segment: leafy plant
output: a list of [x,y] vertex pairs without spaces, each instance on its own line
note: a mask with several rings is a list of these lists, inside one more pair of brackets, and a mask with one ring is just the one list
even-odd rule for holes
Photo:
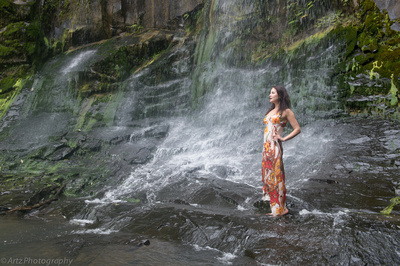
[[392,106],[396,106],[397,105],[399,101],[398,100],[398,95],[397,97],[398,92],[398,88],[396,86],[394,82],[394,76],[392,73],[391,79],[392,77],[391,83],[391,87],[390,92],[391,100],[390,102]]
[[392,203],[380,212],[385,215],[390,215],[390,214],[395,206],[400,204],[400,198],[399,196],[394,198],[393,198],[389,201]]
[[136,23],[134,24],[129,27],[132,32],[135,33],[139,33],[143,30],[143,26],[138,23]]

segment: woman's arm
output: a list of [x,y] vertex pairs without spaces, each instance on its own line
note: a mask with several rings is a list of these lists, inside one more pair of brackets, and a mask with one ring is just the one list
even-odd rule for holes
[[296,119],[294,114],[290,109],[286,109],[283,113],[282,116],[285,120],[286,117],[287,122],[288,120],[291,126],[292,126],[293,130],[291,133],[284,137],[284,138],[279,135],[275,135],[274,138],[276,140],[278,139],[282,141],[283,142],[293,138],[294,137],[300,133],[301,131],[300,127]]

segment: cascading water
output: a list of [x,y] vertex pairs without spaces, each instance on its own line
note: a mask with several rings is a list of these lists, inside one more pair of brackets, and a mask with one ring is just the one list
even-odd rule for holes
[[[145,191],[153,201],[157,199],[156,195],[164,186],[181,180],[176,178],[186,172],[196,172],[230,181],[243,183],[256,188],[260,188],[260,153],[263,115],[267,107],[267,96],[272,85],[279,82],[287,85],[292,94],[292,98],[298,110],[299,121],[305,123],[325,114],[327,111],[321,109],[331,110],[337,103],[333,100],[327,104],[331,96],[321,92],[325,87],[326,71],[335,60],[335,49],[330,47],[318,57],[310,58],[306,67],[310,73],[313,66],[319,69],[313,75],[305,73],[307,77],[300,86],[292,85],[291,75],[284,74],[290,71],[290,66],[282,67],[267,66],[263,68],[252,70],[246,70],[231,65],[228,58],[241,56],[232,54],[229,44],[236,36],[233,17],[239,17],[238,11],[243,16],[254,14],[252,4],[247,5],[244,13],[236,9],[238,2],[218,2],[209,16],[220,14],[216,29],[212,29],[206,34],[206,41],[200,43],[197,48],[197,66],[194,72],[202,74],[195,79],[202,80],[201,84],[184,79],[153,86],[151,90],[159,90],[162,100],[156,100],[156,106],[169,101],[170,86],[176,91],[174,99],[179,99],[176,95],[182,95],[187,101],[188,87],[192,86],[192,94],[196,94],[197,87],[207,84],[209,92],[201,99],[203,105],[186,116],[176,116],[163,121],[171,127],[167,137],[159,147],[152,162],[135,170],[121,186],[106,193],[104,201],[113,201],[129,194]],[[146,79],[140,75],[131,77],[128,85],[132,91],[127,101],[116,116],[118,125],[123,126],[131,120],[130,111],[140,106],[144,109],[153,108],[151,104],[145,102],[147,96],[142,92],[151,89],[141,81]],[[319,158],[326,150],[326,144],[333,140],[323,134],[316,148],[319,152]],[[304,141],[294,142],[285,149],[296,151],[296,146]],[[314,88],[320,88],[311,99],[305,96]],[[306,127],[303,136],[316,131],[313,127]],[[179,114],[181,109],[187,110],[188,102],[181,107],[175,107],[175,112]],[[295,78],[303,74],[296,68]],[[171,110],[164,108],[161,117]],[[134,141],[138,132],[132,134]],[[207,39],[210,34],[215,39]],[[308,149],[306,144],[301,150]],[[298,163],[303,164],[300,158]],[[326,65],[318,64],[322,62]]]
[[[18,125],[12,129],[11,133],[1,132],[4,134],[8,134],[12,136],[8,143],[2,142],[3,145],[12,150],[32,148],[42,145],[47,142],[48,138],[72,129],[76,121],[75,115],[78,114],[80,101],[77,97],[77,91],[74,84],[79,72],[86,70],[90,64],[93,57],[96,53],[95,49],[87,51],[78,51],[70,55],[63,58],[59,58],[47,64],[40,73],[35,76],[32,87],[29,91],[25,91],[18,96],[15,111],[11,111],[3,120],[3,125],[2,130],[7,128],[6,126],[14,123]],[[18,118],[18,121],[13,121]]]
[[[160,123],[169,126],[168,135],[158,147],[153,160],[133,170],[129,177],[118,186],[110,189],[100,198],[86,200],[86,209],[74,219],[97,225],[75,233],[107,233],[120,231],[142,233],[159,236],[164,234],[173,239],[179,239],[201,254],[215,253],[220,263],[242,263],[240,256],[247,252],[261,263],[357,263],[361,261],[376,261],[366,256],[356,255],[362,247],[354,247],[354,250],[343,255],[343,244],[350,240],[337,234],[348,230],[348,224],[360,222],[351,206],[340,202],[333,208],[316,202],[334,201],[334,193],[324,198],[319,183],[327,184],[339,182],[331,179],[335,172],[328,166],[334,160],[335,170],[345,168],[333,155],[344,151],[345,147],[336,145],[345,130],[332,119],[340,112],[336,98],[336,87],[328,84],[330,70],[336,62],[340,46],[329,45],[300,53],[296,61],[277,66],[272,64],[256,69],[245,69],[235,66],[239,57],[229,46],[237,36],[236,17],[254,14],[253,5],[249,3],[239,10],[237,1],[216,1],[208,16],[217,19],[202,36],[202,40],[196,49],[196,65],[192,83],[188,79],[157,85],[154,89],[168,92],[159,94],[168,102],[169,87],[175,83],[176,95],[182,95],[188,101],[188,86],[192,91],[192,98],[201,95],[197,108],[186,115],[176,115],[171,117],[164,112],[159,113],[157,118],[164,117]],[[267,108],[267,96],[272,85],[280,83],[286,85],[291,96],[295,112],[302,126],[302,134],[284,145],[284,161],[287,174],[288,205],[294,216],[284,220],[272,220],[260,217],[252,205],[261,198],[261,184],[260,169],[263,126],[261,122]],[[131,90],[140,91],[142,77],[133,76],[130,82]],[[135,92],[135,101],[139,103],[147,97]],[[127,206],[120,212],[114,210],[115,204]],[[188,107],[187,103],[175,109],[176,114]],[[107,216],[111,214],[113,219],[98,219]],[[387,261],[397,259],[396,254]],[[136,131],[130,140],[135,141]],[[390,232],[382,238],[388,239]]]
[[[257,23],[257,5],[250,1],[211,1],[204,13],[209,27],[201,35],[195,50],[195,66],[192,72],[189,55],[171,68],[176,77],[160,83],[153,82],[155,75],[150,67],[135,74],[120,84],[123,88],[119,93],[119,104],[112,124],[105,128],[96,128],[87,133],[99,138],[106,138],[110,132],[129,132],[126,146],[138,147],[138,152],[145,152],[156,135],[161,136],[151,160],[136,165],[128,175],[116,185],[110,181],[96,196],[78,199],[80,210],[69,222],[81,226],[73,231],[74,236],[87,238],[76,257],[77,263],[152,264],[178,265],[227,264],[247,265],[264,264],[393,264],[399,261],[398,219],[394,216],[392,224],[377,213],[388,203],[381,199],[390,197],[387,186],[393,182],[396,165],[385,161],[397,160],[400,144],[397,140],[400,130],[388,130],[391,125],[387,122],[356,120],[334,120],[340,108],[336,98],[336,88],[329,80],[329,74],[340,52],[340,45],[329,45],[306,49],[294,59],[283,62],[275,61],[257,68],[241,68],[242,53],[238,55],[233,43],[243,29]],[[294,111],[302,127],[302,134],[284,144],[284,159],[287,183],[289,215],[277,219],[264,216],[266,211],[253,207],[261,198],[261,156],[263,127],[262,120],[268,105],[268,95],[271,85],[282,84],[288,88]],[[75,54],[73,61],[65,60],[60,71],[66,73],[82,70],[76,60],[89,60],[98,54],[90,50]],[[131,249],[127,240],[139,235],[149,237],[151,245],[147,249]],[[109,236],[103,242],[89,236],[94,234]],[[188,55],[187,46],[172,52]],[[116,234],[117,241],[106,242]],[[386,137],[375,141],[381,134]]]

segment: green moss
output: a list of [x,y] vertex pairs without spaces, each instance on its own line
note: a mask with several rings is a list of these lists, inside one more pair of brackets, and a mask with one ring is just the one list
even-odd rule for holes
[[399,98],[400,96],[399,91],[395,83],[397,82],[395,81],[399,79],[394,79],[394,75],[392,75],[391,83],[390,96],[391,97],[390,104],[393,106],[398,106],[399,104]]
[[46,58],[46,49],[42,49],[43,39],[43,33],[38,20],[38,13],[36,13],[36,1],[23,5],[17,5],[10,1],[1,0],[0,5],[1,23],[4,27],[0,33],[0,69],[2,73],[0,80],[0,117],[4,116],[7,110],[21,90],[20,84],[21,80],[24,82],[28,81],[32,72],[39,67]]
[[[351,26],[348,26],[346,30],[344,31],[345,33],[345,37],[347,48],[346,46],[346,51],[344,55],[345,58],[347,58],[349,54],[351,54],[354,50],[357,44],[357,29]],[[341,28],[340,30],[344,29],[340,27]]]
[[103,92],[113,88],[106,83],[112,80],[122,80],[126,78],[138,69],[150,63],[162,53],[166,51],[169,47],[171,42],[171,39],[164,35],[158,35],[154,34],[148,38],[144,33],[142,41],[136,44],[121,47],[117,50],[112,52],[110,56],[99,62],[93,65],[93,70],[94,70],[102,75],[102,82],[106,82],[100,86],[100,90]]
[[13,54],[16,54],[17,52],[17,51],[14,47],[10,47],[4,46],[1,44],[0,45],[0,57],[8,57]]
[[13,88],[14,88],[13,92],[4,98],[0,99],[0,119],[4,117],[8,110],[8,109],[10,106],[14,101],[17,96],[21,91],[26,82],[31,78],[29,77],[25,79],[19,79],[14,83]]
[[67,16],[69,12],[70,2],[71,1],[53,0],[44,0],[42,6],[41,14],[40,19],[44,29],[46,33],[50,32],[51,28],[53,24],[54,17],[63,17]]
[[108,103],[103,114],[103,119],[106,125],[111,127],[114,121],[116,111],[119,104],[123,97],[123,93],[121,92],[118,93],[113,95],[113,97]]
[[8,75],[10,76],[6,76],[4,79],[0,80],[0,94],[2,97],[0,98],[4,98],[4,96],[3,95],[9,92],[14,90],[14,87],[13,87],[16,77],[13,75]]
[[2,9],[6,9],[10,7],[11,6],[11,2],[6,0],[0,0],[0,8]]
[[88,122],[87,123],[87,124],[84,129],[84,131],[88,131],[92,129],[94,125],[98,122],[98,120],[94,118],[90,118]]
[[[386,11],[381,12],[372,0],[360,0],[357,12],[354,14],[356,19],[346,26],[341,28],[336,28],[337,36],[343,36],[346,40],[346,48],[343,59],[347,66],[344,72],[342,67],[336,72],[343,76],[341,86],[341,96],[343,100],[351,95],[358,96],[356,95],[370,96],[390,94],[390,101],[380,97],[373,97],[371,101],[368,105],[358,106],[354,106],[355,103],[346,101],[344,103],[353,113],[366,113],[372,115],[382,116],[394,118],[399,116],[399,109],[393,107],[398,107],[398,98],[397,85],[400,74],[400,34],[390,28],[394,22],[390,20]],[[347,81],[361,79],[361,84],[366,82],[362,79],[366,75],[371,79],[370,85],[348,86]]]
[[84,124],[86,120],[88,115],[87,114],[89,110],[96,98],[94,97],[90,97],[92,98],[87,99],[85,103],[82,104],[82,107],[79,113],[79,115],[77,119],[77,124],[76,122],[75,130],[81,130],[84,126]]

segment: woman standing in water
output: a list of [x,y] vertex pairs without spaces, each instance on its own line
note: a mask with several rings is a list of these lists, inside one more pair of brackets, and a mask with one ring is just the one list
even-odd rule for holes
[[[293,138],[301,132],[300,127],[296,119],[294,114],[290,109],[290,99],[286,89],[282,86],[273,86],[270,92],[269,100],[272,104],[263,121],[266,125],[264,132],[264,140],[262,166],[262,180],[264,184],[263,190],[264,194],[263,200],[270,200],[271,213],[267,215],[277,216],[284,215],[289,212],[285,203],[286,198],[285,175],[283,164],[283,155],[282,142],[286,141]],[[294,130],[288,135],[282,138],[281,134],[288,121]]]

